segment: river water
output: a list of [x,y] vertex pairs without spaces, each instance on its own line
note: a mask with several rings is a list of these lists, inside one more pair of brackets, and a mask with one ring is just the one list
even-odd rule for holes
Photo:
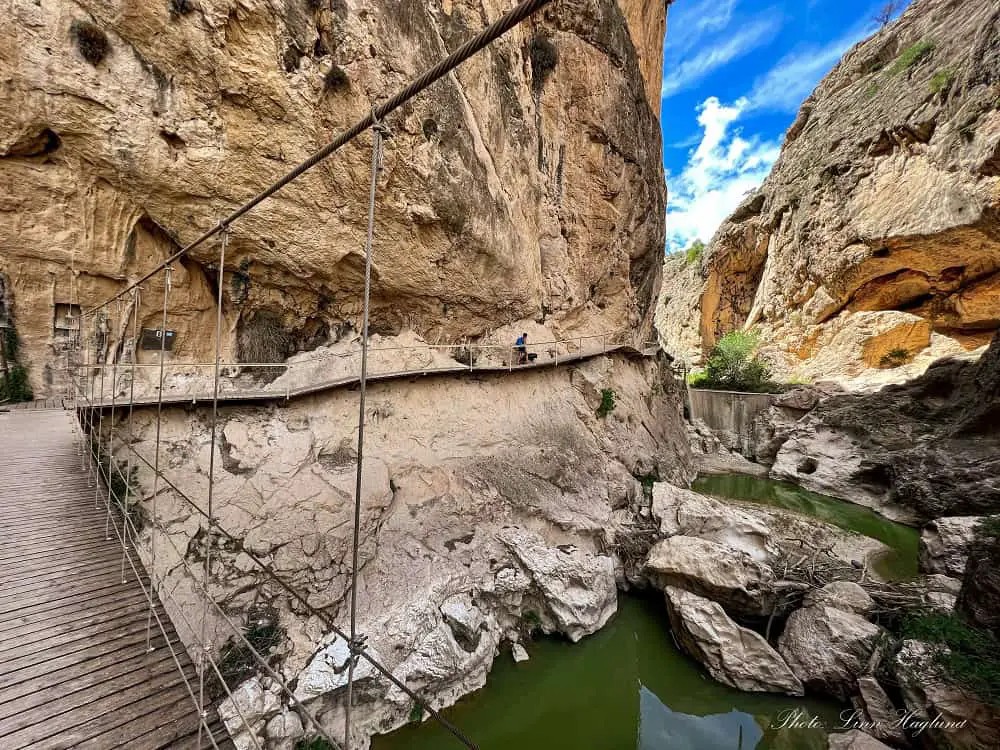
[[[828,730],[841,728],[839,716],[844,707],[832,701],[737,691],[714,681],[697,664],[679,652],[673,642],[662,596],[619,595],[619,612],[603,630],[575,644],[556,637],[542,637],[527,645],[531,660],[516,665],[507,652],[498,657],[485,688],[461,700],[443,713],[484,750],[826,750]],[[883,541],[892,549],[882,572],[896,579],[916,574],[917,531],[886,520],[867,509],[771,480],[739,476],[701,477],[693,487],[700,492],[794,510]],[[373,739],[373,750],[460,750],[462,746],[431,719]]]
[[793,484],[757,477],[733,474],[729,475],[705,475],[696,479],[691,488],[697,492],[718,497],[759,503],[800,513],[883,542],[892,550],[873,564],[873,569],[883,577],[892,580],[907,580],[918,574],[919,530],[889,520],[866,507],[835,498],[811,492]]

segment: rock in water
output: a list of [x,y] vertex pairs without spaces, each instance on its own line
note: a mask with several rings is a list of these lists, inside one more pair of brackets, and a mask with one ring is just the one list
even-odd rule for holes
[[649,553],[645,568],[651,580],[663,590],[670,586],[684,589],[718,602],[733,613],[751,616],[764,616],[770,614],[774,601],[774,595],[766,585],[774,578],[770,567],[731,547],[693,537],[675,536],[658,542]]
[[528,652],[520,643],[514,643],[511,650],[512,656],[515,663],[521,663],[530,659]]
[[833,696],[847,702],[854,693],[857,678],[867,670],[875,652],[882,644],[884,630],[857,615],[824,604],[802,608],[792,613],[779,640],[778,651],[808,690]]
[[741,690],[759,692],[779,692],[797,696],[804,695],[803,687],[782,658],[759,633],[739,626],[729,618],[719,604],[676,587],[668,586],[664,590],[672,629],[682,648],[702,664],[716,680]]
[[828,750],[892,750],[889,746],[871,736],[859,730],[854,729],[844,733],[837,733],[829,735],[828,744]]

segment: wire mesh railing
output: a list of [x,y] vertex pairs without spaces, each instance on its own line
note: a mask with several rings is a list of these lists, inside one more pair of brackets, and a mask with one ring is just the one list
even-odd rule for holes
[[[104,302],[81,313],[77,341],[80,375],[72,380],[80,434],[80,453],[95,489],[95,507],[104,506],[107,539],[121,546],[120,571],[124,582],[131,574],[141,588],[148,607],[147,644],[152,649],[154,625],[180,672],[199,722],[197,743],[219,748],[210,720],[217,696],[233,711],[227,724],[245,746],[264,747],[257,731],[219,663],[221,634],[242,646],[254,669],[268,675],[285,701],[305,719],[311,733],[335,747],[350,750],[355,739],[352,717],[356,666],[362,660],[450,732],[462,744],[471,749],[476,745],[372,654],[357,621],[357,603],[366,386],[369,380],[409,374],[451,370],[476,372],[495,357],[494,370],[542,364],[507,346],[477,344],[419,347],[427,361],[395,371],[379,369],[383,359],[399,361],[399,348],[369,349],[369,309],[374,221],[385,117],[552,0],[524,0],[271,185],[224,217],[213,227]],[[349,625],[341,626],[328,611],[312,606],[305,595],[275,571],[219,522],[214,494],[219,402],[230,397],[275,397],[284,385],[286,399],[293,394],[292,376],[302,369],[296,363],[223,363],[221,355],[226,251],[231,225],[247,212],[369,129],[372,134],[372,158],[365,260],[362,327],[358,351],[336,353],[316,366],[359,360],[360,373],[343,375],[360,383],[356,489],[354,502]],[[229,540],[266,580],[348,645],[349,655],[343,736],[320,721],[302,700],[214,597],[213,535]],[[205,370],[206,391],[182,394],[211,403],[209,464],[205,497],[197,502],[168,477],[162,465],[161,432],[164,404],[173,402],[165,391],[171,382],[166,349],[173,264],[217,235],[219,242],[213,361],[183,365],[190,370]],[[206,539],[199,566],[193,566],[168,532],[157,501],[164,489],[198,514],[200,535]],[[163,280],[163,298],[159,304],[161,341],[158,361],[152,365],[137,362],[140,309],[144,284],[160,274]],[[157,550],[171,551],[200,600],[199,622],[192,621],[171,588],[164,586]],[[156,435],[153,456],[145,456],[135,447],[134,415],[137,404],[156,404]],[[587,344],[608,350],[609,333],[555,342],[552,360],[580,353]],[[167,604],[184,626],[186,643],[172,642],[157,602]],[[148,504],[143,506],[133,477],[140,464],[152,472],[153,484]],[[194,658],[195,676],[190,680],[180,658],[182,647]],[[308,382],[296,386],[295,392],[324,385]],[[141,556],[144,538],[147,550],[148,575]],[[259,368],[268,368],[266,377],[255,377]],[[145,523],[139,524],[141,506]]]

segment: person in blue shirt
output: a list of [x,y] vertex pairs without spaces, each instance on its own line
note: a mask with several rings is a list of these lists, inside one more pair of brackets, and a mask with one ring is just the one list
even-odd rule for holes
[[524,331],[517,339],[515,343],[515,349],[518,353],[518,364],[526,364],[528,360],[527,346],[526,346],[528,334]]

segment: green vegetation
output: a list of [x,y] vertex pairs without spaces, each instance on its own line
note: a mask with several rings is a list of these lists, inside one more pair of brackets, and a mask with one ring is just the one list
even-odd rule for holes
[[864,91],[864,96],[867,100],[875,97],[879,90],[879,84],[878,80],[873,80],[866,88]]
[[943,69],[936,72],[929,82],[929,87],[932,93],[938,94],[949,90],[955,78],[955,73],[949,69]]
[[100,28],[93,23],[85,20],[75,19],[70,26],[70,34],[76,43],[77,48],[86,61],[95,66],[103,60],[109,49],[109,44],[107,36]]
[[613,389],[601,389],[601,402],[596,411],[596,415],[600,418],[604,418],[614,410],[616,404],[615,401],[615,393]]
[[424,713],[423,705],[419,703],[414,703],[409,714],[409,722],[419,723],[423,719]]
[[934,667],[945,677],[994,705],[1000,705],[1000,641],[989,631],[972,626],[956,613],[922,612],[909,614],[903,620],[900,627],[902,637],[924,641],[934,646],[933,659]]
[[685,262],[690,265],[690,264],[697,263],[701,258],[706,247],[704,243],[700,239],[695,241],[684,251],[685,258]]
[[906,363],[910,356],[909,352],[905,349],[899,348],[894,348],[885,355],[880,358],[879,365],[882,368],[893,368],[898,367]]
[[926,57],[934,50],[935,46],[933,42],[926,40],[921,40],[902,51],[888,70],[889,76],[895,76],[910,69]]
[[257,672],[258,662],[247,643],[263,657],[268,657],[276,646],[281,642],[285,635],[284,630],[278,623],[278,616],[275,611],[268,609],[250,610],[247,617],[248,622],[244,627],[243,634],[246,642],[234,635],[229,638],[221,648],[218,663],[219,672],[229,688],[234,688]]
[[715,390],[727,390],[768,393],[779,390],[778,384],[771,380],[771,368],[757,353],[760,343],[758,333],[751,331],[734,331],[727,334],[720,339],[710,353],[704,373],[698,373],[688,381],[692,387]]

